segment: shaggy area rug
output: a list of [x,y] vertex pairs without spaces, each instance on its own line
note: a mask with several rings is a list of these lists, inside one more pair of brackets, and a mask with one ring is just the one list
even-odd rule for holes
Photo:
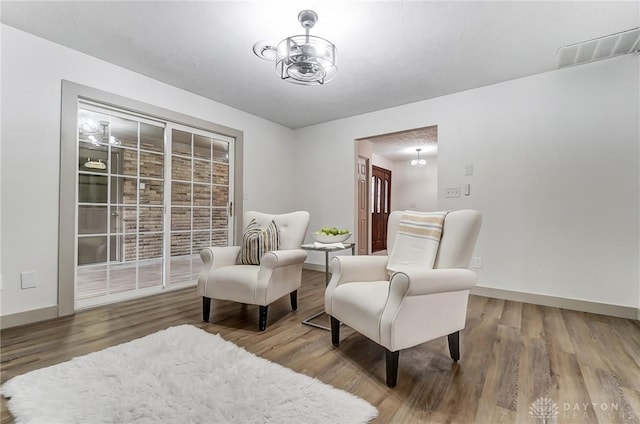
[[7,405],[18,423],[304,423],[366,423],[377,416],[377,409],[361,398],[254,355],[222,338],[190,325],[181,325],[164,330],[139,339],[15,377],[1,387],[2,395],[10,399]]

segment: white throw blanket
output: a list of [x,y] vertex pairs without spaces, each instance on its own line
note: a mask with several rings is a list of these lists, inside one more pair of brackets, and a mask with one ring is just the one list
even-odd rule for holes
[[430,212],[404,211],[400,219],[397,234],[387,267],[390,273],[406,270],[410,268],[432,269],[435,261],[442,232],[446,211]]

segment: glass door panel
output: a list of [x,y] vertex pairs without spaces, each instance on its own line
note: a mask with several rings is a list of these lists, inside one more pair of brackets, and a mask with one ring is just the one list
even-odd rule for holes
[[232,149],[230,141],[221,139],[215,135],[181,129],[173,128],[171,132],[171,199],[170,203],[171,215],[170,269],[169,284],[178,284],[196,280],[201,267],[201,261],[199,255],[203,248],[214,245],[229,245],[230,229],[228,215],[230,184],[229,156]]
[[107,299],[144,288],[163,286],[164,204],[164,124],[144,122],[144,119],[128,115],[122,112],[81,104],[78,113],[78,189],[77,220],[78,256],[76,270],[76,304],[80,307],[98,303],[107,303]]

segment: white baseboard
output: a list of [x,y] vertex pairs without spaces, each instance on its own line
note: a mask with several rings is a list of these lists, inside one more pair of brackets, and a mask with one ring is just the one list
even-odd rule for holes
[[44,308],[6,315],[0,317],[0,328],[3,329],[29,324],[59,317],[58,316],[58,305]]
[[580,300],[544,295],[512,291],[479,286],[475,286],[471,291],[471,294],[482,296],[515,301],[533,304],[586,312],[622,318],[640,320],[640,308],[631,307]]
[[[482,296],[546,306],[562,308],[566,309],[612,316],[640,321],[640,308],[622,306],[543,295],[476,286],[471,290],[471,294]],[[7,315],[0,317],[0,329],[4,329],[33,323],[58,317],[58,306],[49,307]],[[316,271],[325,272],[324,265],[319,264],[305,263],[302,268]]]
[[305,262],[303,265],[303,269],[306,269],[316,271],[325,272],[325,266],[321,264],[307,263]]
[[[640,321],[640,308],[629,307],[588,301],[522,292],[518,292],[500,289],[479,286],[475,286],[471,291],[471,294],[487,297],[516,301],[538,305],[556,307],[566,309],[637,320]],[[303,268],[316,271],[325,272],[324,265],[309,263],[304,263]]]

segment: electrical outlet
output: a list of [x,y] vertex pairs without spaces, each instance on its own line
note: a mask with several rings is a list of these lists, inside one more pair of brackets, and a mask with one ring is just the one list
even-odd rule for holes
[[21,272],[20,276],[21,278],[21,288],[24,289],[33,288],[37,287],[37,272],[35,271],[29,271],[25,272]]
[[483,267],[483,262],[482,257],[474,257],[472,263],[472,267],[476,269],[482,269]]
[[448,187],[445,189],[445,193],[444,197],[447,198],[459,198],[461,195],[461,191],[460,186],[457,186],[453,187]]

